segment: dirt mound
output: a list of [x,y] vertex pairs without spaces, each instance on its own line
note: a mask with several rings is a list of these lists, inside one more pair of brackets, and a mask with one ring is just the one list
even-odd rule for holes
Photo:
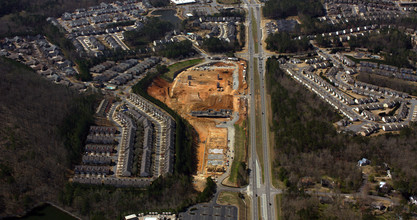
[[203,100],[203,102],[198,103],[194,104],[193,109],[194,110],[202,110],[213,109],[219,111],[217,110],[224,109],[233,109],[233,96],[231,95],[226,95],[222,96],[216,95],[212,95],[214,96],[210,96]]
[[171,89],[171,84],[165,80],[160,78],[161,77],[156,77],[158,78],[155,78],[151,85],[152,86],[149,86],[147,90],[148,94],[158,99],[163,102],[169,101],[167,99],[169,93],[170,87]]

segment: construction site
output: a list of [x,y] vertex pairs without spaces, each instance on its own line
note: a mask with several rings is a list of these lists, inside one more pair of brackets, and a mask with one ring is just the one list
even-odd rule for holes
[[246,62],[240,61],[220,60],[222,61],[210,61],[190,68],[178,74],[172,83],[168,82],[161,78],[156,78],[150,87],[148,87],[148,93],[166,104],[171,108],[177,112],[191,124],[199,135],[196,137],[198,162],[197,169],[197,176],[202,178],[209,176],[218,176],[226,172],[233,160],[234,124],[242,122],[247,116],[247,103]]

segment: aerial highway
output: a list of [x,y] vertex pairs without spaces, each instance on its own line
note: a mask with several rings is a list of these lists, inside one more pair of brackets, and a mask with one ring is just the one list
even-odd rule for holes
[[[258,219],[258,208],[257,189],[258,187],[257,182],[259,182],[259,177],[261,180],[261,176],[258,176],[256,146],[256,126],[255,121],[256,123],[255,110],[255,99],[254,76],[254,62],[253,58],[254,50],[254,41],[252,33],[251,24],[252,13],[251,10],[248,10],[248,40],[249,38],[248,45],[248,50],[249,74],[250,102],[249,106],[250,110],[249,114],[250,126],[249,130],[250,138],[250,154],[251,156],[249,160],[249,168],[252,170],[249,177],[249,189],[248,193],[252,198],[252,219]],[[244,1],[248,4],[247,0]]]
[[[265,88],[265,71],[264,64],[266,56],[263,51],[262,45],[261,16],[261,4],[257,3],[251,3],[247,0],[244,1],[248,10],[247,22],[248,30],[248,51],[247,58],[249,62],[250,98],[250,112],[249,116],[250,122],[250,147],[251,157],[249,161],[249,166],[252,171],[249,178],[249,186],[248,193],[252,198],[252,219],[275,219],[275,204],[274,195],[281,192],[281,191],[274,188],[271,184],[270,160],[269,145],[269,133],[267,115],[266,93]],[[261,162],[256,152],[257,143],[256,138],[262,138],[262,143],[264,175],[265,182],[262,182],[262,170]],[[255,104],[257,98],[260,98],[260,108],[261,114],[261,121],[256,120],[256,112]],[[262,135],[261,137],[256,137],[256,123],[261,123]],[[255,88],[254,77],[255,79],[255,68],[257,68],[257,72],[260,82],[259,86],[260,88]],[[252,25],[256,25],[256,37],[252,31]],[[255,97],[255,91],[259,89],[260,93],[260,97]],[[254,60],[258,58],[258,64],[256,67]],[[258,205],[260,205],[260,213],[258,213]],[[258,197],[260,197],[260,204],[258,204]]]

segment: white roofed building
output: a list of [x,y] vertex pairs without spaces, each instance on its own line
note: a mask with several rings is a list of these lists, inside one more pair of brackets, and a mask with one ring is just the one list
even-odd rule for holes
[[171,2],[177,5],[186,4],[196,3],[196,0],[171,0]]

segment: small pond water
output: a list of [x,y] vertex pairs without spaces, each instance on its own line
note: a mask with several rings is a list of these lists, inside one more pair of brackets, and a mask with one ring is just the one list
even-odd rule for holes
[[57,208],[53,206],[45,204],[34,209],[25,216],[21,218],[7,218],[7,220],[75,220],[77,219],[73,217]]

